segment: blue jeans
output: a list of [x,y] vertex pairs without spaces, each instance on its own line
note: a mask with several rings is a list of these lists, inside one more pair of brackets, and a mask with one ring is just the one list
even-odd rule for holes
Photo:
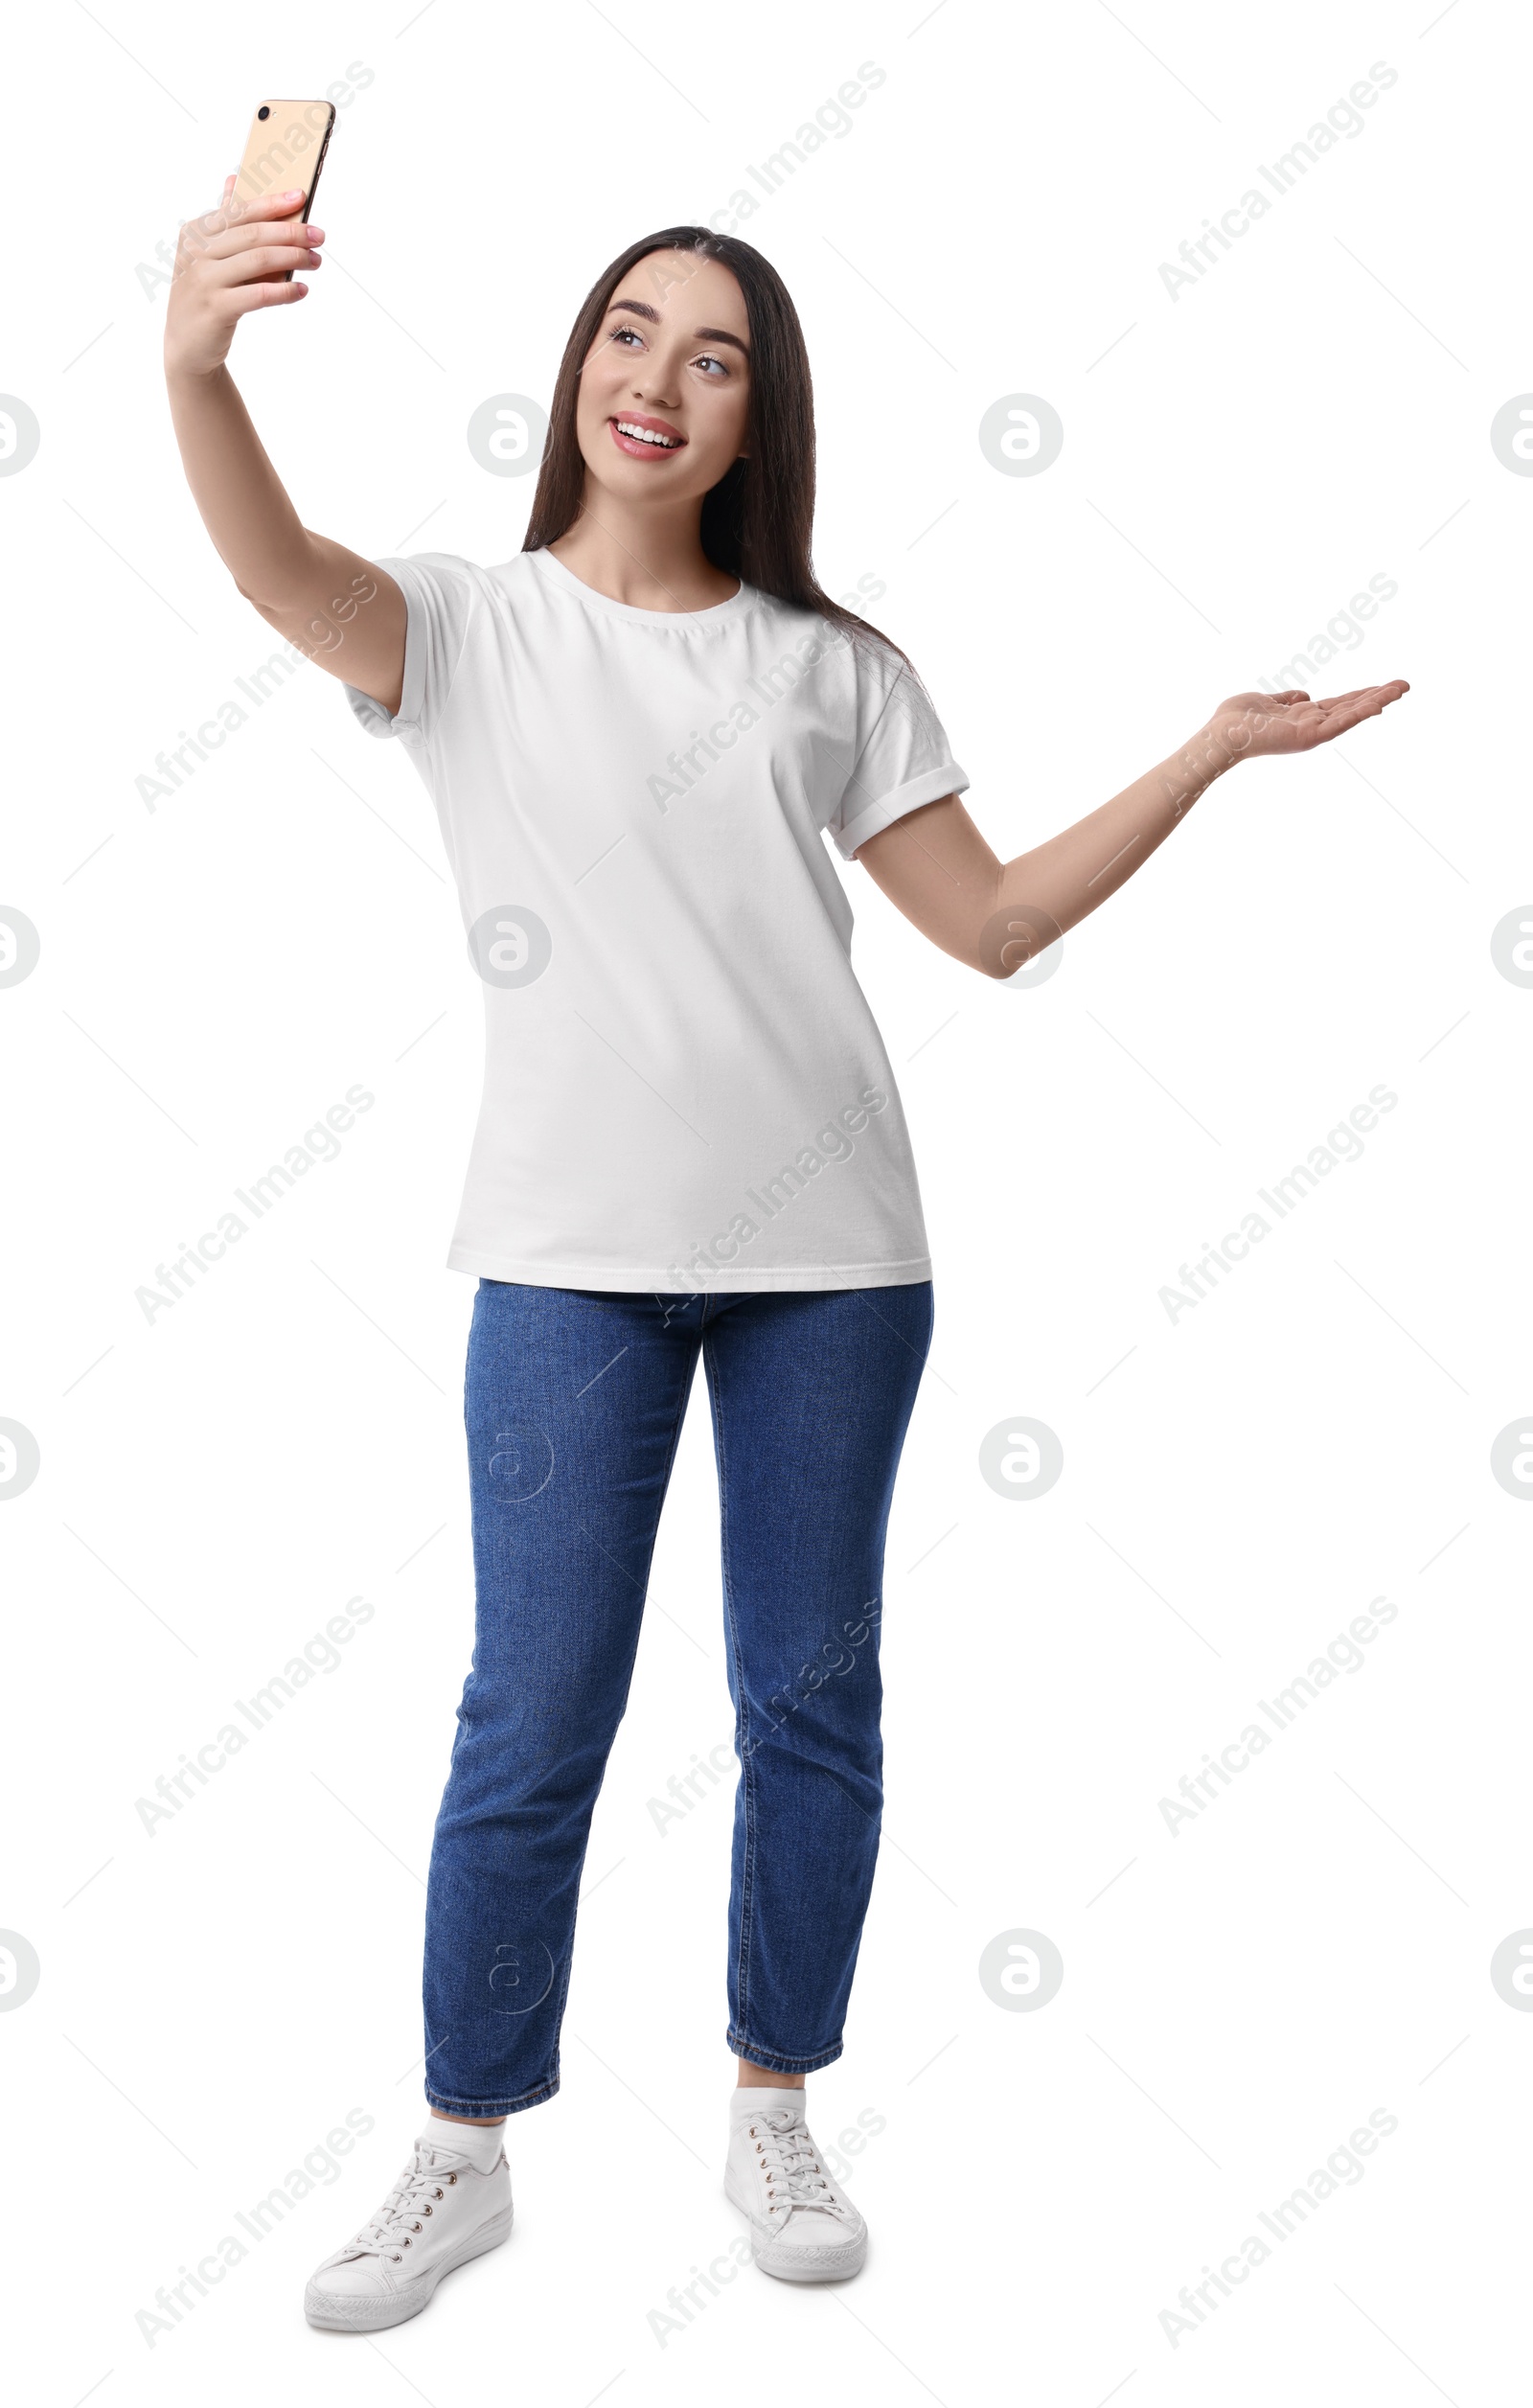
[[475,1294],[465,1387],[476,1585],[476,1638],[429,1867],[423,1989],[427,2099],[452,2114],[493,2117],[540,2103],[560,2087],[559,2043],[590,1818],[629,1690],[656,1528],[699,1351],[708,1376],[720,1487],[726,1649],[740,1771],[735,1808],[727,1976],[729,2049],[777,2072],[806,2073],[835,2059],[878,1851],[881,1799],[879,1644],[883,1547],[894,1476],[931,1336],[932,1286],[695,1296],[562,1290],[483,1279]]

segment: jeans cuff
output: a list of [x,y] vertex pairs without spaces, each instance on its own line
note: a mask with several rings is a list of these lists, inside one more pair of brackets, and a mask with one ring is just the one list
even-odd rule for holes
[[561,2075],[557,2072],[516,2098],[483,2100],[466,2099],[435,2092],[428,2083],[425,2087],[425,2096],[429,2104],[447,2115],[471,2119],[491,2119],[513,2114],[543,2102],[557,2094],[561,2085]]
[[746,2058],[755,2065],[777,2072],[807,2075],[838,2059],[843,2053],[844,2041],[839,2038],[827,2050],[812,2055],[789,2055],[758,2047],[731,2027],[727,2034],[727,2044],[734,2055]]

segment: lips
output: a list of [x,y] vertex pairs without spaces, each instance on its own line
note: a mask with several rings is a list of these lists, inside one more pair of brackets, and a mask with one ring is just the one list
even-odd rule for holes
[[685,447],[685,438],[668,422],[637,412],[626,412],[612,416],[608,422],[614,445],[628,456],[649,460],[670,458]]

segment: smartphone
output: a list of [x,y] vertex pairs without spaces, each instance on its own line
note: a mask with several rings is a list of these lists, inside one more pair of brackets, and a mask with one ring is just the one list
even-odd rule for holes
[[[246,215],[265,195],[296,189],[304,193],[303,210],[292,214],[295,224],[310,218],[314,197],[335,121],[335,105],[323,100],[269,100],[257,105],[232,197]],[[253,281],[291,281],[292,268]]]

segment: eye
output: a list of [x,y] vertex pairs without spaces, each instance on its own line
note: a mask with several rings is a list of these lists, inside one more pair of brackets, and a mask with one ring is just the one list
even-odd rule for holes
[[620,343],[625,336],[631,337],[634,342],[643,341],[635,328],[625,326],[621,326],[615,330],[611,338],[614,344]]
[[727,375],[728,371],[726,363],[714,355],[701,355],[692,363],[696,365],[716,368],[721,375]]

